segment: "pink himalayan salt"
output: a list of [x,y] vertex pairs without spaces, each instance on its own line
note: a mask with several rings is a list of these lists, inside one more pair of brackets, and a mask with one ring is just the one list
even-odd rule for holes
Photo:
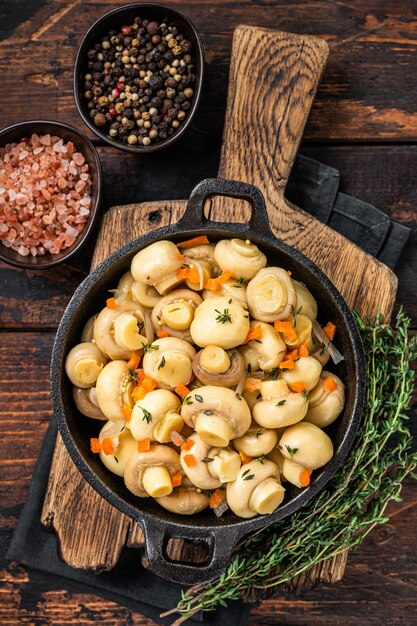
[[38,136],[34,134],[27,140],[10,144],[0,149],[0,242],[6,247],[11,248],[23,256],[52,254],[56,254],[72,245],[83,230],[90,214],[92,182],[88,166],[83,155],[77,151],[72,141],[66,143],[59,137],[48,135]]

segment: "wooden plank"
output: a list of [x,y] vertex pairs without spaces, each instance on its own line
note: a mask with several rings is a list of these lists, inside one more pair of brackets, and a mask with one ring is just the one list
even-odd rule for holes
[[[416,85],[414,78],[414,64],[417,42],[417,15],[411,10],[409,0],[391,2],[352,0],[348,3],[320,0],[312,11],[310,4],[298,0],[290,4],[273,0],[263,3],[215,1],[189,2],[173,2],[192,19],[201,32],[208,60],[206,91],[198,122],[203,127],[220,130],[223,119],[232,31],[240,24],[255,24],[260,27],[275,27],[292,32],[317,35],[329,42],[331,49],[331,58],[306,131],[306,137],[311,140],[354,141],[417,140]],[[95,19],[115,5],[111,0],[92,1],[66,0],[45,3],[38,0],[39,10],[15,29],[12,35],[0,45],[0,70],[2,77],[2,87],[7,95],[8,106],[0,109],[0,125],[4,126],[19,119],[45,115],[54,118],[58,117],[82,128],[83,124],[76,111],[72,93],[72,70],[77,46],[84,32]],[[30,85],[30,99],[26,96]]]

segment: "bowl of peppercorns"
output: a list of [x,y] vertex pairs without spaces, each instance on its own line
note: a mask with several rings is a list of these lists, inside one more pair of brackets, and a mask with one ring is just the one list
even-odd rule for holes
[[168,146],[181,137],[190,125],[198,107],[202,90],[204,66],[203,46],[194,25],[178,10],[155,3],[134,3],[117,8],[105,14],[92,25],[83,38],[76,57],[74,76],[74,93],[78,110],[85,123],[100,138],[114,147],[137,153],[153,152]]

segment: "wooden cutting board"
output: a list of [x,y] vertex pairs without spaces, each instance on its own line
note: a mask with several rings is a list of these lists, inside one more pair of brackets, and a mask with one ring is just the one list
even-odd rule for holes
[[[328,47],[323,40],[241,25],[234,33],[227,105],[219,177],[241,180],[257,185],[264,194],[272,228],[276,236],[306,254],[330,277],[352,308],[356,308],[364,315],[372,316],[379,310],[388,321],[391,314],[397,287],[396,277],[390,270],[340,235],[285,200],[284,191],[318,84],[327,59]],[[124,546],[143,546],[143,535],[138,525],[103,500],[84,480],[72,462],[62,442],[58,436],[42,516],[42,523],[57,533],[63,560],[74,567],[97,570],[110,569],[115,565]],[[95,250],[93,267],[126,242],[155,229],[177,221],[184,211],[186,201],[162,201],[115,207],[104,217]],[[316,567],[294,583],[296,587],[307,586],[318,580],[335,581],[342,578],[347,557],[346,552]],[[244,202],[216,197],[207,206],[210,218],[221,221],[243,221],[249,217]],[[179,540],[173,540],[168,549],[171,557],[180,560],[202,561],[202,552],[198,546],[190,546]]]

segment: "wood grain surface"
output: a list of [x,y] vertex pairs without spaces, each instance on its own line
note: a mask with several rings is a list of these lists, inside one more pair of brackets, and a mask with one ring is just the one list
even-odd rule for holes
[[[317,0],[314,4],[297,0],[240,1],[204,0],[194,4],[188,0],[174,1],[198,26],[206,49],[207,73],[205,93],[193,128],[206,130],[213,141],[203,162],[200,156],[185,163],[180,144],[157,155],[161,177],[150,179],[148,173],[152,158],[143,159],[97,144],[105,173],[103,211],[114,205],[143,202],[154,196],[155,184],[162,198],[178,198],[177,182],[186,166],[190,190],[199,179],[217,174],[227,91],[227,82],[233,29],[241,23],[319,36],[330,45],[330,58],[305,130],[301,152],[340,169],[340,190],[374,204],[415,229],[396,271],[400,283],[396,307],[403,304],[412,317],[413,328],[417,328],[417,200],[417,121],[415,67],[417,40],[417,7],[414,0]],[[4,556],[23,504],[50,415],[48,363],[55,328],[74,289],[88,272],[94,245],[94,238],[85,252],[66,265],[44,272],[24,272],[0,263],[0,383],[0,623],[8,626],[35,625],[92,626],[98,622],[107,626],[152,626],[154,622],[120,605],[78,588],[72,583],[13,564],[6,567]],[[417,483],[408,480],[403,491],[404,502],[390,506],[390,523],[367,537],[366,542],[350,555],[343,580],[334,585],[324,584],[297,597],[283,592],[252,610],[249,626],[280,624],[291,626],[364,626],[415,626],[417,620],[415,593],[417,586],[417,554],[415,537],[417,522]],[[77,46],[87,27],[108,9],[127,0],[6,0],[2,0],[0,8],[0,69],[2,101],[0,126],[35,117],[59,119],[86,130],[77,114],[72,94],[72,70]],[[412,428],[416,431],[417,397],[412,404]],[[251,120],[253,136],[256,142],[256,120]]]

